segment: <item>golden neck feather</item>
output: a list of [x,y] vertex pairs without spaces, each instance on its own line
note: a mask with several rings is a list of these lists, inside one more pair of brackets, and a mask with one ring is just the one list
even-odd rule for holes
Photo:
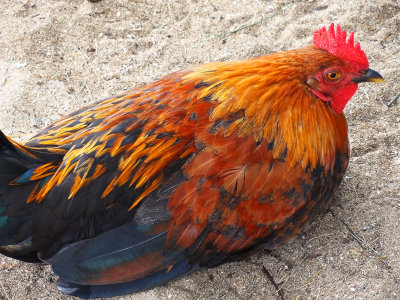
[[266,140],[274,143],[273,154],[275,158],[279,158],[287,151],[286,161],[290,167],[299,162],[304,169],[309,165],[313,168],[320,162],[328,169],[333,168],[336,152],[348,152],[347,122],[344,115],[335,113],[330,106],[313,96],[305,82],[307,74],[311,74],[334,59],[324,51],[311,47],[281,53],[278,53],[246,61],[210,64],[198,67],[183,77],[183,82],[206,83],[207,86],[200,90],[197,99],[206,97],[216,104],[211,114],[211,120],[224,119],[240,111],[244,111],[244,116],[238,119],[229,126],[228,134],[237,133],[241,136],[253,135],[257,141]]

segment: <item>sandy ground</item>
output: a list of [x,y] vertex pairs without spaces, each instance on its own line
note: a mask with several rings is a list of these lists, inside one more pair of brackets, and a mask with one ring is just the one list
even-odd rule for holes
[[[380,85],[363,85],[347,107],[352,154],[348,172],[331,206],[336,218],[329,212],[323,213],[297,237],[269,254],[260,252],[245,261],[227,264],[211,270],[205,270],[150,291],[117,299],[278,299],[277,293],[263,272],[262,265],[269,270],[281,287],[286,299],[400,299],[400,100],[388,107],[388,103],[400,92],[399,74],[400,68],[400,2],[391,0],[315,1],[207,1],[105,0],[95,3],[82,0],[68,1],[26,0],[22,1],[0,0],[0,129],[20,142],[62,116],[85,104],[152,81],[170,72],[205,62],[248,58],[276,51],[304,46],[311,43],[313,31],[330,22],[339,22],[345,30],[353,30],[370,60],[370,65],[385,77],[387,83]],[[31,265],[0,257],[0,299],[69,299],[56,289],[56,277],[47,266]]]

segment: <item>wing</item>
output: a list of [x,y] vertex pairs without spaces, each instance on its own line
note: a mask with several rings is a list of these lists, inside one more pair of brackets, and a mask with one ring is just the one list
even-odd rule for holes
[[[37,147],[49,147],[55,149],[68,149],[58,168],[41,189],[33,191],[29,198],[36,203],[44,203],[44,209],[34,229],[34,243],[43,258],[48,258],[64,245],[74,241],[92,237],[111,228],[122,224],[132,217],[134,209],[143,199],[161,186],[167,178],[179,170],[189,156],[197,151],[194,140],[195,128],[194,121],[190,119],[193,108],[187,105],[187,97],[191,97],[192,85],[181,85],[176,78],[168,78],[118,99],[109,100],[62,120],[28,143]],[[200,111],[196,105],[197,113],[208,120],[208,110]],[[85,127],[80,128],[83,121],[91,118],[95,120]]]

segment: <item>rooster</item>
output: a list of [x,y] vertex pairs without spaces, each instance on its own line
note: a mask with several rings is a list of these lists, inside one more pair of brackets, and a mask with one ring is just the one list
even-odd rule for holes
[[367,58],[351,33],[348,38],[338,25],[331,24],[328,30],[324,27],[314,33],[312,46],[242,61],[212,63],[177,72],[118,97],[100,101],[80,109],[49,126],[24,144],[17,143],[0,132],[0,253],[23,261],[49,263],[59,278],[58,287],[62,292],[81,297],[106,297],[136,292],[154,287],[187,273],[243,258],[260,248],[271,248],[297,234],[323,204],[328,202],[340,184],[348,165],[349,145],[346,120],[343,110],[361,82],[383,82],[381,75],[370,68]]

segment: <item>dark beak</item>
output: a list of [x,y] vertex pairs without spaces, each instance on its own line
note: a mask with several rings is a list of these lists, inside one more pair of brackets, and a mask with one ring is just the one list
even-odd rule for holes
[[380,83],[384,82],[384,80],[382,76],[377,72],[371,69],[368,69],[364,75],[360,77],[357,77],[352,80],[351,81],[355,83],[370,82]]

